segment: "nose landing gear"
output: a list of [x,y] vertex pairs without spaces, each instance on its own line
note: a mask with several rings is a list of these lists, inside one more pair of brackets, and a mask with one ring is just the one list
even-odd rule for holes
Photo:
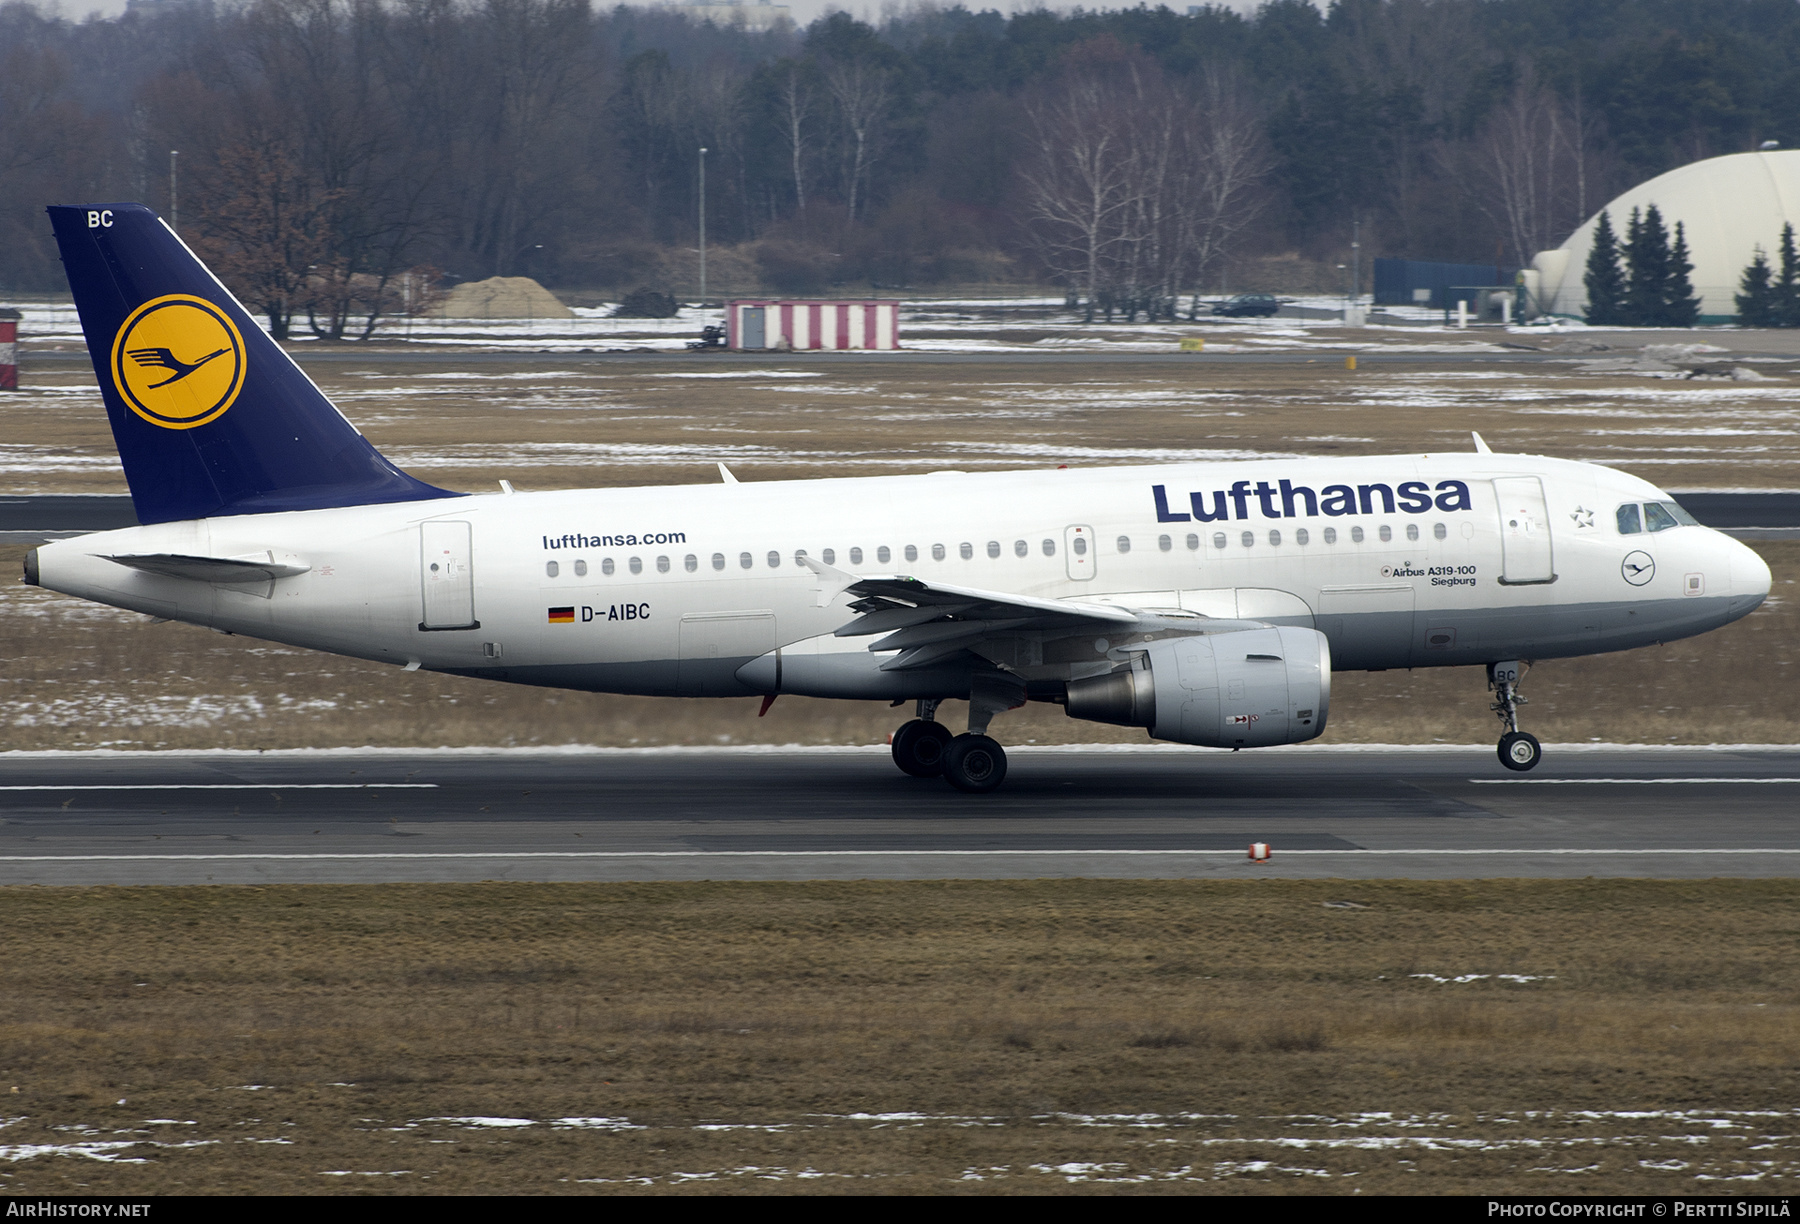
[[1541,746],[1535,737],[1518,729],[1518,706],[1528,703],[1517,691],[1522,675],[1519,661],[1505,661],[1488,665],[1489,689],[1497,696],[1491,707],[1506,728],[1497,745],[1498,758],[1503,767],[1516,772],[1530,771],[1538,765],[1542,756]]

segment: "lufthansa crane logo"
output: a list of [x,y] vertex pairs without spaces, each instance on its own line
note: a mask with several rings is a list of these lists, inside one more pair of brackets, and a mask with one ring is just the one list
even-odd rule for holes
[[118,331],[111,354],[111,374],[115,386],[133,412],[150,423],[169,429],[187,429],[213,422],[230,407],[242,389],[246,364],[243,337],[222,309],[199,297],[177,294],[152,299],[135,309]]

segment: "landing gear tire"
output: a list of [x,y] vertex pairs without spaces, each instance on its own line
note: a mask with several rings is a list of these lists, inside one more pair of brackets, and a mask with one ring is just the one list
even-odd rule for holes
[[1524,772],[1534,769],[1541,761],[1542,751],[1539,742],[1533,735],[1521,732],[1510,732],[1501,738],[1498,745],[1499,762],[1506,768],[1513,771]]
[[1006,756],[1000,744],[985,735],[963,734],[952,739],[943,757],[942,770],[944,778],[953,787],[965,793],[988,793],[999,787],[1007,772]]
[[893,735],[891,749],[895,764],[904,772],[914,777],[929,778],[941,776],[944,771],[944,758],[952,739],[951,733],[942,724],[926,719],[914,719],[901,726]]

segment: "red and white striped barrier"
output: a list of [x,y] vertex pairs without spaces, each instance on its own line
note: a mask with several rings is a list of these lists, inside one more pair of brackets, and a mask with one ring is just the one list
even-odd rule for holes
[[898,348],[898,303],[894,301],[734,300],[727,303],[728,347],[740,350],[881,350]]
[[21,311],[9,308],[0,308],[0,391],[18,389],[18,355],[17,334]]
[[1249,846],[1248,856],[1251,861],[1260,863],[1269,861],[1271,854],[1269,844],[1256,841]]

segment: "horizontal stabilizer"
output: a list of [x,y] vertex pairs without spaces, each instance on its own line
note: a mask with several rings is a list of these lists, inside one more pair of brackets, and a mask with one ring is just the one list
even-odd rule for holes
[[104,558],[126,567],[163,576],[219,584],[265,582],[304,574],[311,569],[310,565],[275,562],[270,552],[233,558],[164,554],[111,555]]

